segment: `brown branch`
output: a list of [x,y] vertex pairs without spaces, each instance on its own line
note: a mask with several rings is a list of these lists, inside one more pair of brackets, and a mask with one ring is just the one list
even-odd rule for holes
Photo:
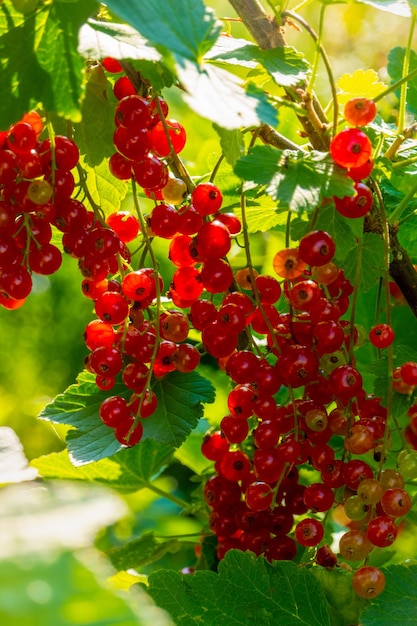
[[417,317],[417,273],[411,260],[406,250],[401,245],[398,240],[396,229],[390,228],[390,242],[392,257],[389,268],[390,274],[402,293],[414,315]]
[[[257,0],[228,0],[260,48],[265,49],[273,49],[287,46],[283,27],[277,23],[274,17],[268,15]],[[290,99],[306,107],[307,115],[303,116],[297,116],[305,134],[309,139],[313,148],[322,151],[327,151],[329,146],[329,138],[325,132],[328,122],[324,112],[316,97],[309,94],[304,90],[305,85],[295,85],[293,89],[286,90]],[[309,101],[312,97],[312,107]],[[298,93],[294,89],[299,88]]]

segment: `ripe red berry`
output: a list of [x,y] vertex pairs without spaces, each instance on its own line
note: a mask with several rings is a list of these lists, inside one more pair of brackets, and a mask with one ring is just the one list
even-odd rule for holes
[[200,183],[194,190],[191,197],[191,203],[195,210],[202,215],[210,215],[216,213],[221,207],[223,198],[220,189],[212,183],[208,182],[209,183]]
[[385,348],[389,346],[393,343],[395,336],[394,331],[390,325],[382,323],[383,324],[378,324],[372,327],[369,333],[369,339],[372,344],[376,347],[380,349]]
[[310,232],[300,240],[299,249],[299,257],[310,266],[321,266],[330,262],[335,254],[335,243],[331,235],[324,231],[319,230]]
[[364,164],[370,158],[372,151],[372,145],[370,140],[364,132],[355,128],[348,128],[338,133],[333,139],[330,145],[330,152],[333,159],[337,165],[346,168],[358,167]]
[[345,217],[350,218],[357,218],[364,217],[371,209],[373,200],[372,193],[369,187],[363,183],[358,182],[354,185],[355,192],[355,196],[347,196],[343,198],[334,198],[336,210]]
[[295,538],[300,545],[307,547],[311,547],[315,546],[321,542],[324,536],[324,531],[323,524],[319,520],[312,518],[306,518],[297,523],[295,530]]
[[184,127],[178,121],[171,119],[166,119],[165,122],[168,128],[169,141],[165,130],[164,124],[160,121],[153,125],[150,134],[152,146],[152,150],[158,157],[166,157],[170,155],[171,151],[171,146],[174,153],[177,154],[181,152],[185,145],[186,141],[186,133]]
[[371,599],[378,596],[384,590],[386,582],[385,576],[381,570],[373,566],[363,566],[354,573],[352,580],[352,585],[355,592],[360,598]]
[[357,97],[351,99],[345,104],[344,113],[345,118],[348,123],[354,126],[364,126],[370,123],[375,118],[377,111],[375,103],[370,99],[363,97]]

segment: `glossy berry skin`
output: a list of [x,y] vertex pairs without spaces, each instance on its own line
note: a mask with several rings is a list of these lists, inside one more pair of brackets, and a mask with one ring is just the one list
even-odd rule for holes
[[321,483],[314,483],[309,485],[304,492],[304,502],[307,507],[314,512],[321,512],[329,510],[333,504],[334,500],[334,494],[331,488]]
[[202,215],[210,215],[216,213],[221,207],[223,198],[220,189],[212,183],[208,182],[209,183],[199,183],[192,193],[191,200],[192,205],[197,212]]
[[273,492],[269,484],[261,481],[257,481],[250,484],[246,489],[245,496],[246,505],[251,509],[255,511],[264,511],[269,509],[272,503],[273,497]]
[[385,576],[382,571],[375,567],[371,566],[363,566],[354,573],[352,580],[352,585],[355,592],[360,598],[371,599],[381,594],[385,587],[386,581]]
[[295,538],[300,545],[307,547],[312,547],[318,545],[322,540],[324,536],[324,529],[321,522],[313,518],[305,518],[298,523],[295,528]]
[[398,528],[393,520],[389,517],[385,515],[381,515],[376,517],[369,522],[367,529],[367,535],[372,544],[378,547],[387,547],[393,544],[398,533]]
[[318,231],[313,231],[301,238],[299,245],[299,257],[310,266],[321,266],[330,262],[335,254],[335,243],[332,236],[325,231],[317,230]]
[[181,152],[186,143],[186,132],[183,126],[178,121],[171,119],[167,119],[165,122],[168,128],[169,142],[166,133],[164,125],[161,120],[154,125],[153,124],[150,134],[152,145],[152,151],[159,157],[167,157],[171,152],[171,146],[174,153],[177,154]]
[[367,162],[371,155],[372,151],[372,145],[367,135],[361,130],[354,128],[349,128],[338,133],[333,139],[330,145],[330,153],[335,163],[340,166],[346,168],[358,167]]
[[359,393],[362,388],[362,377],[359,371],[354,367],[350,365],[341,365],[332,371],[329,376],[329,381],[335,395],[344,400],[352,398]]
[[397,518],[407,514],[411,507],[411,498],[405,490],[398,488],[393,488],[391,489],[387,489],[383,495],[381,501],[381,505],[382,509],[386,515]]
[[119,396],[112,396],[107,398],[100,404],[99,415],[102,422],[108,426],[115,427],[122,423],[130,421],[130,410],[125,399]]
[[365,126],[371,122],[372,122],[376,115],[377,111],[375,103],[371,100],[364,97],[351,98],[345,105],[344,110],[344,115],[347,122],[353,126]]
[[395,336],[395,332],[389,324],[385,324],[381,323],[383,324],[378,324],[372,327],[370,331],[368,336],[370,341],[376,348],[380,349],[388,347],[393,343]]
[[362,530],[353,530],[345,533],[341,538],[339,544],[339,552],[343,558],[349,561],[360,561],[366,558],[372,548],[372,545],[367,536]]
[[408,361],[401,366],[400,371],[401,379],[408,385],[412,386],[417,385],[417,362]]
[[204,436],[201,448],[201,451],[204,457],[212,461],[219,461],[223,456],[229,449],[229,442],[225,438],[220,431],[216,431],[211,433],[208,433]]
[[371,191],[369,187],[363,183],[357,182],[354,187],[355,189],[355,196],[347,196],[343,198],[334,198],[336,210],[343,216],[349,218],[357,218],[364,217],[371,209],[373,200]]

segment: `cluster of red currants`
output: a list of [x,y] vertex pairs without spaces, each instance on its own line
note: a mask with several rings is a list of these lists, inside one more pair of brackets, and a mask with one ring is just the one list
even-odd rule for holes
[[50,275],[58,270],[63,259],[59,248],[52,244],[52,226],[59,227],[60,215],[68,210],[75,184],[71,170],[77,165],[79,158],[78,148],[72,140],[62,135],[58,135],[51,139],[40,140],[43,124],[38,112],[31,111],[6,131],[0,133],[0,305],[8,309],[15,309],[21,307],[32,290],[32,273]]
[[[343,535],[339,548],[340,558],[351,563],[365,561],[373,548],[390,546],[397,537],[399,520],[408,512],[411,504],[401,473],[363,459],[368,452],[377,460],[382,458],[387,431],[387,410],[381,404],[381,399],[365,392],[352,349],[357,339],[356,329],[341,318],[348,308],[353,287],[333,261],[335,246],[332,236],[323,231],[311,231],[301,239],[299,246],[278,252],[273,261],[275,272],[284,279],[283,298],[288,312],[279,312],[275,305],[281,293],[280,283],[274,286],[272,277],[256,276],[251,286],[252,294],[230,293],[246,320],[245,330],[258,342],[247,349],[228,348],[229,355],[222,352],[220,361],[234,385],[228,396],[228,414],[220,421],[220,430],[207,433],[202,446],[202,453],[215,464],[216,474],[205,483],[204,497],[211,510],[209,527],[218,537],[218,556],[220,560],[230,548],[250,550],[269,559],[294,559],[300,546],[314,549],[316,562],[327,567],[336,567],[339,558],[323,543],[325,533],[323,521],[330,512],[343,506],[345,525],[355,527]],[[384,589],[385,577],[379,569],[363,564],[353,575],[353,586],[359,595],[370,599]],[[378,348],[390,345],[394,333],[387,324],[378,324],[370,330],[369,339]],[[306,487],[300,479],[299,467],[306,464],[316,473],[316,479]],[[273,395],[287,388],[287,402],[279,405]],[[190,318],[194,320],[193,309],[203,306],[202,301],[191,306]]]
[[355,181],[354,188],[355,192],[354,196],[347,196],[343,198],[334,198],[336,210],[342,215],[349,218],[357,218],[364,217],[370,211],[373,201],[372,191],[363,181],[369,177],[373,169],[374,163],[372,156],[372,144],[367,134],[360,128],[372,122],[376,115],[376,106],[373,101],[362,97],[350,99],[344,108],[344,117],[351,127],[345,129],[335,135],[330,146],[330,153],[335,163],[341,167],[347,169],[347,175]]

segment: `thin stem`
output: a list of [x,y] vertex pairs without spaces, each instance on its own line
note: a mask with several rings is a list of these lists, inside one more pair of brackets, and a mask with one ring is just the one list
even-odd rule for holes
[[[407,44],[404,57],[402,75],[403,78],[408,74],[412,47],[413,36],[417,15],[417,11],[413,11]],[[407,90],[408,86],[407,82],[403,82],[401,86],[400,99],[398,118],[398,131],[401,135],[405,126],[407,95]]]
[[[385,270],[383,278],[383,284],[385,296],[385,301],[386,323],[391,326],[391,303],[389,287],[390,247],[390,239],[389,226],[386,217],[385,207],[379,186],[375,184],[374,187],[376,196],[378,200],[379,210],[381,214],[383,231]],[[394,367],[393,362],[394,357],[393,352],[393,344],[387,348],[387,378],[388,382],[387,397],[387,414],[389,418],[392,414],[393,388],[392,384]],[[378,470],[378,477],[385,461],[385,453],[389,446],[390,433],[389,420],[387,419],[384,432],[381,458]],[[395,421],[397,428],[399,425]]]
[[[402,214],[406,208],[410,200],[414,197],[417,192],[417,185],[416,183],[404,197],[389,217],[388,222],[391,225],[398,221]],[[403,221],[408,218],[404,218]]]
[[396,90],[405,83],[410,82],[417,74],[417,68],[415,68],[407,74],[397,81],[393,83],[387,88],[372,98],[375,103],[377,102]]
[[[150,257],[154,275],[155,283],[156,314],[155,331],[155,342],[150,361],[150,364],[145,386],[145,390],[149,388],[153,370],[153,365],[155,361],[160,342],[160,326],[159,322],[161,309],[161,294],[159,280],[159,264],[152,247],[151,240],[147,233],[146,224],[141,211],[136,190],[136,181],[132,175],[131,181],[133,200],[146,248]],[[130,431],[130,434],[135,429],[139,421],[141,409],[145,398],[145,393],[142,393],[136,417]]]
[[[291,11],[285,11],[282,15],[283,17],[287,16],[291,19],[301,24],[303,27],[310,35],[316,43],[316,48],[322,59],[326,69],[332,95],[333,105],[333,124],[332,133],[336,132],[338,116],[338,103],[336,85],[330,62],[324,49],[321,43],[321,30],[318,36],[315,32],[305,20]],[[322,20],[324,16],[324,9],[325,5],[323,5],[320,17],[320,30],[323,27]],[[314,73],[309,85],[308,89],[309,93],[313,85],[312,81],[316,79]],[[313,68],[313,72],[317,72],[317,67]]]
[[360,237],[358,244],[358,254],[355,272],[354,281],[354,291],[352,297],[352,301],[350,319],[349,355],[349,361],[350,365],[353,361],[354,341],[354,335],[355,329],[354,325],[359,288],[358,289],[361,274],[362,266],[363,238],[364,237]]
[[310,93],[313,90],[317,75],[318,70],[318,66],[321,54],[322,44],[322,40],[324,21],[324,17],[326,6],[325,4],[322,4],[320,10],[319,23],[318,34],[317,32],[315,43],[316,43],[313,62],[312,65],[311,75],[307,89]]
[[163,112],[158,95],[154,100],[156,110],[163,126],[164,131],[170,150],[170,154],[169,165],[176,176],[177,176],[183,180],[187,186],[187,189],[190,194],[194,190],[195,186],[182,161],[175,152],[169,132],[169,126]]
[[166,491],[158,487],[152,482],[146,482],[144,486],[158,495],[167,499],[177,505],[181,508],[184,509],[188,508],[189,503]]

